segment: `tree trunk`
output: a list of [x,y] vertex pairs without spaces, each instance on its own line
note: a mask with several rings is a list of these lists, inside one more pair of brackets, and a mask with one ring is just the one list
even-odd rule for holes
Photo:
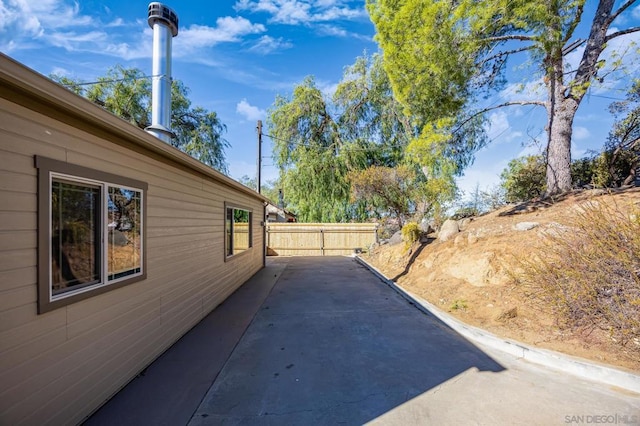
[[547,163],[546,184],[547,186],[546,195],[554,195],[572,190],[572,182],[570,170],[571,162],[571,147],[572,125],[577,108],[577,105],[569,99],[557,103],[550,116],[548,134]]
[[[598,5],[581,61],[571,84],[564,85],[563,49],[559,45],[545,57],[545,67],[547,71],[546,80],[549,93],[548,116],[547,177],[546,175],[547,189],[546,195],[554,195],[571,190],[572,186],[570,169],[571,161],[571,146],[572,124],[576,111],[588,88],[598,71],[598,59],[606,45],[606,34],[611,22],[612,8],[616,0],[599,0]],[[634,2],[625,2],[624,8],[628,7]],[[555,31],[562,31],[558,26]]]
[[638,161],[635,161],[632,165],[629,171],[629,174],[624,181],[623,181],[621,186],[625,186],[634,183],[636,175],[636,170],[639,165]]

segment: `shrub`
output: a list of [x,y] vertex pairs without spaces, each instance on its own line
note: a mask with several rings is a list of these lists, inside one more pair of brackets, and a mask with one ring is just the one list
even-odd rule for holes
[[415,243],[415,242],[419,240],[420,236],[420,230],[418,224],[415,222],[408,222],[403,226],[401,231],[402,235],[403,241],[405,241],[405,245],[408,247]]
[[576,215],[574,226],[554,228],[547,232],[543,241],[543,255],[537,257],[523,256],[518,263],[519,271],[513,274],[516,281],[541,308],[551,310],[560,326],[578,332],[590,332],[596,329],[605,330],[614,343],[627,347],[631,351],[640,354],[640,222],[635,215],[626,214],[617,206],[591,201],[581,206]]
[[516,202],[527,201],[543,194],[546,189],[545,182],[546,170],[546,166],[544,157],[531,155],[514,159],[510,161],[507,167],[501,174],[501,185],[505,192],[505,198],[508,203]]
[[468,306],[465,300],[459,299],[455,300],[454,300],[452,304],[450,306],[450,310],[466,310]]
[[475,217],[480,215],[480,213],[478,209],[474,207],[463,207],[459,209],[455,211],[455,212],[451,217],[452,220],[459,220],[467,218]]

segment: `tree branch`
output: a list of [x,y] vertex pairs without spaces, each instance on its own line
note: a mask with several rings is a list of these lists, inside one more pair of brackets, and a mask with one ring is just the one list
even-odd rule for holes
[[624,4],[620,6],[620,8],[613,13],[608,17],[608,21],[609,25],[611,23],[622,13],[633,4],[637,0],[627,0]]
[[536,46],[530,45],[532,46],[528,46],[520,48],[502,52],[500,52],[489,57],[483,60],[481,63],[482,64],[486,63],[494,59],[500,58],[500,57],[509,55],[533,49]]
[[571,38],[576,28],[581,21],[584,9],[584,3],[579,4],[579,5],[575,14],[574,20],[572,22],[563,39],[563,44],[566,44]]
[[531,105],[547,107],[547,103],[543,101],[537,101],[533,100],[531,101],[511,101],[507,102],[494,106],[485,108],[476,112],[462,121],[452,133],[456,133],[458,131],[474,118],[478,116],[486,113],[493,110],[509,106],[522,106]]
[[627,34],[636,32],[640,31],[640,26],[638,27],[633,27],[610,34],[605,37],[605,42],[607,42],[614,38]]
[[481,39],[481,41],[486,41],[490,42],[497,41],[507,41],[511,40],[530,41],[535,41],[534,37],[530,36],[520,35],[506,35],[502,36],[498,36]]
[[[602,0],[598,3],[598,7],[595,14],[582,58],[571,86],[570,92],[566,96],[570,97],[579,103],[586,92],[583,88],[592,81],[597,72],[596,64],[600,55],[604,49],[606,41],[606,37],[605,33],[608,27],[608,20],[611,15],[611,9],[615,0]],[[574,86],[582,89],[574,92]]]

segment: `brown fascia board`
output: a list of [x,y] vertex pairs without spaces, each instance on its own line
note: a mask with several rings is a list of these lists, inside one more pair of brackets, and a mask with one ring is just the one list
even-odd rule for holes
[[82,122],[86,131],[101,137],[109,136],[124,140],[145,151],[150,151],[166,161],[175,163],[189,170],[206,176],[216,181],[265,202],[269,202],[266,197],[193,158],[174,147],[162,141],[88,100],[18,62],[0,52],[0,97],[42,113],[55,112],[56,118],[65,115],[77,122]]

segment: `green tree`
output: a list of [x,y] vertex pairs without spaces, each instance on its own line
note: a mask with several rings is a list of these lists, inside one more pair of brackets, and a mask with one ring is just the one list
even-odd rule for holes
[[280,170],[280,177],[289,207],[297,214],[301,221],[310,222],[323,222],[344,221],[349,218],[348,185],[345,179],[347,168],[341,148],[342,143],[339,137],[335,120],[329,111],[329,106],[312,77],[308,77],[295,88],[290,99],[278,95],[268,117],[268,127],[274,141],[274,159]]
[[497,209],[505,205],[506,201],[505,195],[505,191],[503,187],[499,185],[495,185],[495,186],[484,191],[481,191],[480,195],[481,199],[481,204],[483,207],[483,211],[492,211]]
[[[483,137],[482,114],[493,109],[514,105],[537,105],[546,108],[548,130],[546,180],[547,194],[553,194],[569,190],[572,186],[570,170],[572,125],[575,114],[584,96],[595,79],[601,81],[606,77],[605,64],[601,56],[608,42],[624,34],[639,31],[640,27],[613,30],[611,23],[637,1],[627,0],[614,10],[614,0],[599,0],[587,41],[574,39],[575,29],[583,19],[585,0],[550,1],[546,0],[367,0],[367,8],[377,30],[377,39],[384,53],[384,64],[397,97],[415,119],[422,133],[412,143],[412,150],[426,163],[444,162],[447,168],[462,168],[470,161],[474,152],[487,141]],[[480,111],[474,110],[477,98],[482,92],[499,89],[505,82],[505,67],[510,56],[526,53],[536,74],[541,78],[546,89],[546,99],[539,101],[526,100],[505,102]],[[565,56],[584,43],[585,49],[577,69],[569,70]],[[619,58],[610,64],[609,71],[620,66]]]
[[571,167],[572,180],[575,186],[580,187],[593,184],[597,184],[598,180],[598,166],[600,162],[598,156],[587,156],[573,161]]
[[300,220],[306,222],[339,222],[366,218],[367,214],[365,203],[350,198],[351,188],[347,176],[349,172],[379,165],[394,167],[401,161],[404,149],[410,139],[412,129],[402,112],[400,105],[393,100],[393,94],[379,56],[358,58],[353,66],[347,67],[332,99],[328,99],[320,90],[312,77],[308,77],[300,84],[295,87],[291,96],[278,96],[269,112],[267,125],[274,142],[274,160],[280,169],[280,181],[289,208],[297,213]]
[[505,197],[506,201],[512,203],[526,201],[539,196],[543,194],[545,189],[545,162],[543,157],[539,155],[531,155],[529,156],[521,157],[511,160],[506,168],[501,174],[501,185],[505,191]]
[[608,170],[612,183],[617,186],[630,184],[635,179],[635,170],[640,164],[640,79],[636,79],[625,100],[612,103],[610,110],[616,119],[605,146]]
[[410,213],[415,204],[416,197],[420,196],[419,186],[421,186],[414,169],[405,165],[394,168],[383,166],[372,166],[365,169],[350,171],[347,178],[351,184],[351,194],[352,200],[365,202],[369,211],[375,212],[378,218],[383,214],[388,213],[397,218],[401,228],[405,221],[405,219]]
[[403,161],[405,150],[414,132],[409,119],[404,115],[402,106],[395,98],[387,75],[383,67],[381,54],[365,55],[357,58],[354,64],[345,68],[344,75],[333,97],[334,108],[338,113],[337,127],[342,140],[352,144],[354,148],[367,151],[366,164],[393,167]]
[[[176,136],[171,141],[171,145],[179,149],[206,164],[224,173],[228,173],[224,150],[230,145],[222,136],[226,129],[215,112],[208,111],[201,107],[192,107],[188,98],[189,90],[181,81],[174,80],[172,84],[172,106],[171,127]],[[142,129],[150,125],[151,107],[151,86],[150,81],[141,70],[134,68],[125,68],[119,65],[108,70],[106,75],[97,79],[97,83],[89,85],[63,76],[52,75],[51,78],[78,94],[83,96]]]
[[[269,180],[261,183],[261,194],[268,198],[277,206],[279,194],[278,184],[277,180]],[[256,189],[256,181],[255,177],[249,177],[248,175],[244,175],[237,181],[240,183],[254,190]]]

